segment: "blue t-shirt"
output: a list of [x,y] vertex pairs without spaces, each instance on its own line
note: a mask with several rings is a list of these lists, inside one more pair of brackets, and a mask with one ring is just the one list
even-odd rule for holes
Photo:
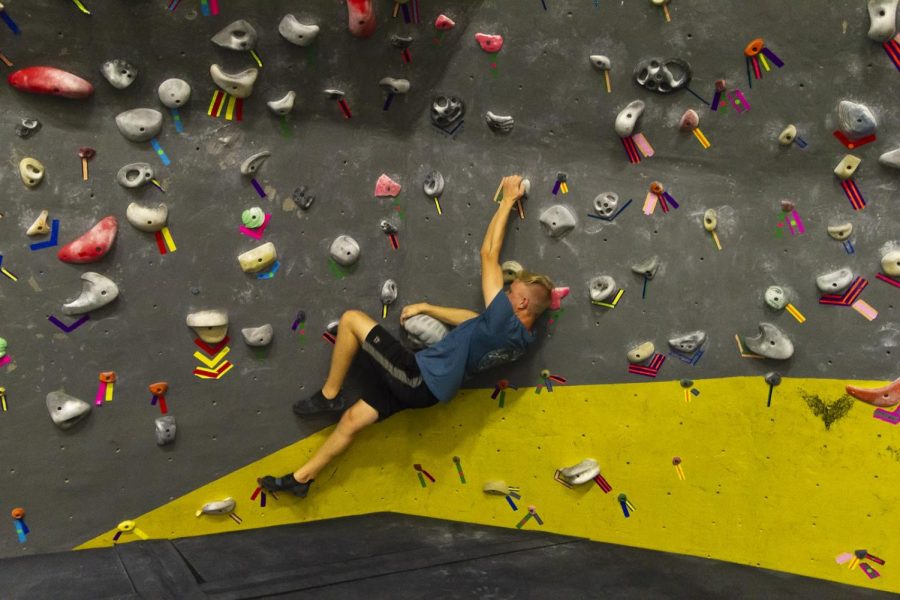
[[416,353],[415,358],[428,389],[443,403],[452,399],[465,380],[474,374],[494,366],[513,361],[521,357],[535,338],[515,315],[511,303],[502,289],[478,317],[467,320],[448,333],[439,343]]

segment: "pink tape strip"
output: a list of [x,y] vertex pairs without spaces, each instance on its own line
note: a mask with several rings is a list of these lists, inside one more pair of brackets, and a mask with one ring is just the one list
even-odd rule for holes
[[0,367],[1,367],[11,362],[11,358],[8,354],[2,358],[0,358]]
[[862,300],[858,300],[850,306],[870,321],[873,321],[878,315],[878,311],[866,302]]
[[640,150],[642,154],[646,157],[651,157],[656,153],[646,138],[642,133],[638,133],[631,137]]
[[647,196],[644,203],[643,210],[644,214],[649,215],[653,213],[656,207],[658,200],[658,196],[650,191]]
[[258,240],[261,239],[267,227],[271,218],[271,214],[266,214],[265,216],[264,223],[260,227],[253,229],[248,228],[242,225],[239,228],[239,232],[247,236]]
[[95,405],[99,406],[102,405],[105,396],[107,384],[104,382],[100,382],[97,393],[95,397]]

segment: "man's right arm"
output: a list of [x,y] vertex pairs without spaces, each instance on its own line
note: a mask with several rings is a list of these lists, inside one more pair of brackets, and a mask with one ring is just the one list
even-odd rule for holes
[[418,314],[424,314],[451,326],[456,326],[468,320],[479,316],[479,313],[466,309],[436,306],[425,303],[410,305],[403,308],[400,320],[402,326],[408,318]]

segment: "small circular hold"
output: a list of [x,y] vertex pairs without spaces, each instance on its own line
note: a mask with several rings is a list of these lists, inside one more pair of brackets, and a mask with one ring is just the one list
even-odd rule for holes
[[745,47],[744,52],[745,56],[750,57],[758,55],[764,47],[764,42],[763,38],[757,38],[753,40]]
[[777,372],[773,371],[766,374],[765,377],[765,382],[771,386],[778,386],[782,381],[781,375]]
[[12,518],[18,520],[24,518],[25,514],[25,509],[20,507],[16,507],[12,509],[11,514]]
[[692,380],[688,379],[681,379],[679,383],[680,383],[681,387],[686,388],[684,389],[690,388],[692,387],[694,383]]
[[659,181],[655,181],[651,183],[649,188],[651,192],[657,195],[664,193],[665,189],[663,185]]
[[676,456],[674,458],[673,456],[672,463],[673,465],[677,466],[681,464],[682,460],[680,457]]
[[717,212],[713,209],[707,209],[704,214],[703,219],[703,225],[705,230],[710,232],[714,232],[716,230],[718,221],[717,218]]
[[547,379],[551,375],[551,371],[548,369],[543,369],[541,372],[541,376],[543,379]]

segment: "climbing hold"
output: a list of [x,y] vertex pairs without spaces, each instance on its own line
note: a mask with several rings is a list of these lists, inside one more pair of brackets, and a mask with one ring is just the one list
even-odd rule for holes
[[465,112],[465,106],[463,101],[457,96],[451,96],[439,95],[434,98],[431,107],[431,119],[434,124],[442,128],[447,128],[455,123],[462,118]]
[[201,509],[197,511],[196,516],[200,516],[201,514],[214,515],[226,515],[232,513],[235,509],[236,503],[234,499],[229,497],[219,501],[210,502],[203,505]]
[[707,209],[704,214],[703,219],[703,225],[705,230],[711,232],[715,231],[717,227],[718,220],[717,219],[717,211],[714,209]]
[[892,407],[900,403],[900,379],[896,379],[891,383],[885,386],[877,388],[862,388],[851,385],[846,385],[846,390],[848,394],[857,399],[872,405],[884,408]]
[[162,446],[170,444],[174,442],[177,434],[177,427],[175,417],[171,415],[166,415],[155,418],[155,433],[157,445]]
[[595,197],[593,203],[593,207],[596,214],[601,217],[608,218],[614,214],[618,206],[619,198],[617,194],[613,192],[604,192]]
[[395,224],[388,220],[384,219],[381,220],[379,225],[381,230],[386,234],[394,234],[398,233],[398,228]]
[[38,217],[26,231],[26,235],[30,236],[43,235],[50,232],[50,226],[48,223],[48,217],[49,213],[48,210],[42,210]]
[[8,76],[8,83],[17,90],[30,93],[53,95],[73,99],[82,99],[91,96],[94,88],[91,83],[80,77],[66,71],[57,68],[44,66],[36,66],[18,70]]
[[153,168],[149,163],[141,162],[127,164],[121,168],[116,175],[116,179],[119,184],[126,188],[136,188],[146,184],[152,180],[154,176],[154,172]]
[[774,286],[774,285],[767,288],[764,294],[764,302],[770,307],[776,310],[781,310],[787,305],[788,301],[787,295],[784,289],[780,286]]
[[60,391],[53,391],[46,395],[46,405],[52,420],[59,428],[65,430],[69,429],[88,416],[91,410],[91,406],[89,403]]
[[248,51],[254,48],[258,37],[256,31],[247,21],[241,19],[233,22],[222,29],[211,38],[212,43],[224,48],[241,51]]
[[888,167],[896,168],[900,168],[900,148],[898,148],[887,152],[880,155],[878,161],[881,164]]
[[406,79],[397,79],[389,77],[383,77],[379,82],[379,86],[386,91],[393,94],[404,94],[408,92],[410,88],[410,82]]
[[835,240],[842,241],[849,238],[853,230],[853,225],[849,222],[841,224],[827,227],[828,235]]
[[589,60],[593,67],[601,71],[609,71],[611,68],[611,61],[607,56],[603,55],[590,55]]
[[789,358],[793,355],[794,349],[793,345],[788,337],[777,327],[772,324],[763,322],[759,324],[759,334],[754,337],[746,337],[744,340],[746,346],[754,353],[764,357],[776,360],[784,360]]
[[632,135],[636,124],[645,109],[645,103],[640,100],[635,100],[627,105],[623,110],[619,112],[615,121],[615,132],[622,138],[626,138]]
[[875,41],[884,43],[890,41],[894,36],[896,32],[896,24],[898,0],[869,0],[867,4],[870,20],[870,27],[867,34],[869,38]]
[[652,357],[655,351],[655,347],[652,341],[646,341],[630,349],[627,353],[627,359],[629,362],[634,364],[639,363]]
[[567,286],[560,287],[554,287],[551,291],[551,299],[548,308],[553,311],[561,309],[561,301],[570,294],[571,289]]
[[449,30],[455,27],[455,22],[444,14],[439,14],[435,21],[434,25],[436,29],[444,31]]
[[145,142],[157,136],[160,132],[162,128],[163,117],[161,113],[155,109],[143,108],[137,108],[118,114],[115,119],[116,124],[121,134],[127,139],[133,142]]
[[398,298],[398,291],[396,282],[392,279],[388,279],[383,283],[380,294],[380,300],[383,305],[390,305]]
[[683,335],[676,335],[668,340],[668,344],[673,350],[687,354],[692,354],[704,344],[707,338],[706,332],[702,330],[697,330]]
[[306,186],[299,186],[292,194],[292,200],[304,211],[310,208],[315,199],[315,195],[311,194],[307,194]]
[[843,268],[824,274],[816,278],[816,284],[818,289],[823,293],[838,294],[847,289],[852,282],[854,278],[853,272],[848,268]]
[[138,73],[138,69],[123,59],[113,59],[105,62],[101,67],[100,71],[104,78],[116,89],[125,89],[133,83]]
[[773,371],[766,374],[764,378],[765,382],[769,385],[774,387],[780,385],[782,381],[782,376],[777,372]]
[[237,73],[226,73],[216,64],[210,65],[210,75],[215,84],[230,95],[241,99],[249,97],[252,93],[254,84],[258,76],[258,69],[254,68],[249,68]]
[[868,107],[862,104],[844,100],[839,103],[838,110],[838,114],[839,126],[842,132],[850,139],[858,139],[875,133],[877,125],[874,115]]
[[881,260],[881,267],[883,272],[887,275],[893,277],[900,277],[900,250],[893,250],[884,255]]
[[857,168],[861,162],[861,159],[855,156],[847,154],[843,158],[835,168],[834,172],[840,179],[845,180],[853,176]]
[[575,228],[576,220],[569,208],[563,205],[554,205],[543,212],[538,220],[544,228],[546,234],[554,238],[563,237]]
[[411,344],[418,349],[432,346],[440,341],[448,334],[449,330],[445,324],[425,314],[418,314],[409,318],[404,322],[403,327]]
[[653,279],[659,267],[659,256],[653,256],[642,262],[632,265],[631,269],[635,273],[644,277],[649,280]]
[[487,111],[484,116],[486,122],[489,128],[495,132],[508,133],[513,129],[514,123],[513,117],[508,115],[497,115],[491,111]]
[[346,235],[340,235],[332,243],[330,249],[330,254],[333,260],[342,266],[349,267],[358,261],[360,254],[360,248],[357,242],[353,238]]
[[348,25],[350,33],[355,37],[364,38],[370,37],[374,32],[376,24],[375,13],[373,7],[373,0],[347,0],[348,16]]
[[789,124],[778,136],[779,143],[783,146],[789,146],[793,143],[796,138],[797,134],[797,128],[793,124]]
[[714,86],[717,92],[724,92],[727,88],[727,81],[724,79],[719,79],[714,81]]
[[475,39],[483,51],[490,53],[496,53],[500,51],[503,45],[504,40],[501,35],[493,34],[475,33]]
[[301,23],[293,14],[286,14],[280,21],[278,29],[280,35],[289,42],[298,46],[304,47],[312,44],[318,35],[320,30],[319,26],[315,25],[308,25]]
[[524,270],[523,266],[516,261],[506,261],[501,265],[501,269],[503,276],[503,280],[504,284],[508,284],[517,278]]
[[0,338],[0,358],[6,357],[8,345],[7,341],[3,338]]
[[691,388],[694,384],[694,381],[686,378],[684,378],[679,381],[680,386],[683,388],[687,389]]
[[603,302],[612,297],[617,292],[617,284],[613,277],[604,275],[591,278],[589,285],[589,290],[590,297],[593,302]]
[[670,3],[670,0],[651,0],[651,3],[656,6],[661,6],[666,5]]
[[191,96],[191,86],[184,80],[176,78],[171,78],[162,82],[158,89],[158,96],[162,104],[168,108],[177,108],[186,104]]
[[684,131],[692,131],[698,128],[700,118],[697,112],[692,109],[687,109],[679,121],[679,128]]
[[154,206],[145,206],[133,201],[126,209],[126,218],[130,224],[139,230],[147,232],[156,232],[161,230],[166,226],[168,213],[167,205],[163,203],[159,203]]
[[571,485],[579,485],[592,480],[600,474],[600,470],[597,461],[591,458],[587,458],[575,465],[568,467],[559,470],[559,476],[567,483]]
[[340,100],[345,97],[345,93],[339,89],[329,88],[322,91],[324,92],[329,99],[336,100]]
[[42,163],[36,159],[30,157],[26,157],[21,160],[19,164],[19,170],[21,179],[24,185],[29,188],[37,187],[43,180],[45,173],[45,169]]
[[18,125],[16,125],[15,131],[18,136],[23,139],[27,139],[40,130],[43,124],[39,120],[32,118],[23,118]]
[[241,268],[245,273],[255,273],[267,268],[274,264],[277,259],[277,254],[275,246],[272,242],[267,242],[238,256],[238,260]]
[[62,262],[81,264],[95,262],[101,259],[109,252],[116,238],[118,223],[115,216],[107,216],[102,219],[92,228],[75,240],[66,245],[58,251],[57,256]]
[[265,214],[261,208],[257,206],[243,211],[241,217],[243,225],[251,229],[259,228],[264,222],[265,218]]
[[391,46],[397,49],[401,50],[405,50],[409,48],[412,44],[415,39],[411,36],[404,36],[397,34],[392,34],[390,37],[390,42]]
[[690,81],[692,76],[691,66],[685,61],[677,58],[662,59],[654,58],[640,61],[634,72],[635,81],[639,86],[651,91],[665,94],[686,87]]
[[780,200],[780,207],[781,211],[787,213],[793,211],[795,208],[795,203],[790,200]]
[[228,322],[228,316],[226,311],[222,310],[204,310],[188,314],[186,318],[186,323],[198,336],[203,341],[208,343],[215,344],[223,340],[227,334]]
[[488,481],[483,484],[483,492],[487,494],[502,496],[508,496],[511,490],[504,480],[495,480],[493,481]]
[[387,174],[382,174],[377,180],[375,186],[374,195],[377,197],[395,197],[401,192],[401,185],[393,180]]
[[82,291],[77,298],[62,305],[62,312],[67,315],[77,315],[87,313],[100,308],[114,301],[119,296],[119,290],[116,284],[108,278],[95,272],[87,272],[81,275],[82,285]]
[[240,166],[240,171],[242,175],[254,175],[257,171],[272,154],[268,151],[261,151],[252,155],[243,161]]
[[426,175],[423,185],[423,190],[426,196],[433,198],[439,197],[443,191],[445,183],[443,176],[439,171],[434,170]]
[[245,328],[240,330],[246,344],[252,347],[261,347],[268,346],[271,342],[274,334],[274,330],[271,324],[265,324],[257,327]]

